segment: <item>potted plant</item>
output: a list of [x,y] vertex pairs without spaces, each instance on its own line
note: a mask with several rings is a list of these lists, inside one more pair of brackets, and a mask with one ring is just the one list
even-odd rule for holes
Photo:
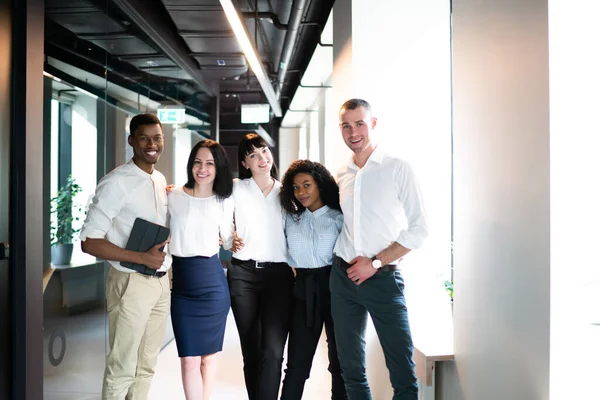
[[73,215],[74,211],[81,212],[81,207],[75,204],[74,197],[83,190],[70,175],[67,179],[67,183],[58,190],[56,197],[51,199],[51,215],[54,214],[54,218],[51,223],[51,228],[50,232],[51,238],[51,260],[53,264],[61,265],[70,263],[73,251],[73,241],[76,234],[81,230],[73,228],[73,221],[78,221],[79,217]]

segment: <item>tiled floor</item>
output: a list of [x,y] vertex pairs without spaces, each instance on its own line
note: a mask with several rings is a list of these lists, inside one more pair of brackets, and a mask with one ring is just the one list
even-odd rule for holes
[[[212,399],[217,400],[240,400],[247,399],[244,383],[242,368],[243,364],[237,331],[231,312],[228,318],[223,352],[219,354],[217,380]],[[148,400],[162,400],[167,399],[172,400],[185,399],[181,380],[179,360],[174,340],[160,354],[155,375]],[[327,370],[327,355],[325,337],[323,334],[313,364],[311,376],[307,382],[303,398],[313,400],[326,400],[331,398],[330,391],[330,375]]]

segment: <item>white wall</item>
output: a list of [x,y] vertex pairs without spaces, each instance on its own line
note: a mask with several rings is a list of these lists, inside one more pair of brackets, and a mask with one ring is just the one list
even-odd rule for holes
[[[454,221],[455,227],[455,289],[454,312],[456,368],[453,378],[444,389],[446,399],[461,400],[549,399],[550,320],[550,217],[548,47],[547,0],[480,0],[453,0],[453,87],[454,103],[455,195]],[[570,388],[578,382],[570,381]]]
[[591,325],[600,322],[600,271],[597,253],[600,221],[600,191],[597,184],[600,167],[600,110],[600,26],[598,19],[600,4],[597,0],[549,0],[550,66],[550,118],[551,176],[552,304],[551,323],[550,400],[599,399],[597,361],[600,357],[600,326]]
[[129,136],[129,123],[132,117],[120,109],[115,107],[115,133],[114,131],[115,138],[114,142],[115,160],[115,164],[118,166],[129,161],[133,154],[132,150],[128,143],[127,137]]
[[299,150],[299,128],[281,128],[279,132],[279,141],[278,145],[279,155],[279,163],[278,167],[280,172],[280,179],[282,179],[285,172],[288,168],[290,164],[298,158]]
[[179,128],[175,130],[174,137],[174,148],[175,156],[173,161],[174,163],[174,180],[170,183],[180,186],[184,185],[187,181],[187,162],[192,148],[196,143],[192,144],[192,132],[187,129]]
[[[163,124],[162,128],[164,137],[164,146],[163,151],[158,161],[155,165],[155,168],[161,172],[165,177],[168,184],[171,184],[175,182],[175,167],[176,157],[175,134],[174,124]],[[186,163],[187,159],[182,162]]]
[[[408,307],[415,344],[444,326],[451,337],[450,301],[442,286],[442,274],[449,279],[451,239],[451,154],[450,3],[445,0],[391,0],[374,2],[367,0],[339,0],[335,2],[333,18],[334,50],[333,91],[326,100],[329,110],[326,123],[325,154],[326,165],[334,171],[347,164],[350,154],[342,140],[338,125],[338,111],[343,102],[354,97],[363,98],[371,104],[378,123],[375,133],[382,146],[411,163],[419,179],[425,200],[431,232],[424,248],[410,254],[403,262]],[[386,399],[391,397],[391,388],[381,349],[373,329],[370,324],[367,332],[369,356],[367,370],[374,399]],[[365,19],[365,15],[377,16]]]

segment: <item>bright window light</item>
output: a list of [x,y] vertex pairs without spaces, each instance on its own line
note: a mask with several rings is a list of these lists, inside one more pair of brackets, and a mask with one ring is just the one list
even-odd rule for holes
[[268,123],[270,119],[269,110],[269,104],[242,104],[241,109],[241,122],[245,124],[256,123]]

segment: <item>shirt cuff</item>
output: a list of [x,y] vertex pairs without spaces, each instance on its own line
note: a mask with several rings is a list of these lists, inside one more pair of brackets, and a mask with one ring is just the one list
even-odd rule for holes
[[418,235],[412,234],[408,230],[403,230],[395,241],[407,249],[414,250],[420,248],[423,244],[425,238]]
[[106,237],[106,232],[100,231],[102,230],[87,229],[83,229],[80,233],[79,237],[81,241],[85,241],[87,238],[96,239],[105,239]]

